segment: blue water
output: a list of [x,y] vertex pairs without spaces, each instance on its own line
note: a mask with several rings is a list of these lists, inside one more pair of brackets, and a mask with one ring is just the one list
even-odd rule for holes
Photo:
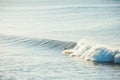
[[86,0],[0,0],[0,80],[57,80],[112,80],[120,80],[120,74],[119,65],[111,63],[97,63],[81,60],[77,60],[73,58],[63,55],[62,52],[65,47],[70,48],[74,48],[75,44],[80,40],[84,40],[88,43],[92,44],[105,46],[109,47],[113,50],[119,50],[120,48],[120,10],[120,0],[94,0],[90,1]]

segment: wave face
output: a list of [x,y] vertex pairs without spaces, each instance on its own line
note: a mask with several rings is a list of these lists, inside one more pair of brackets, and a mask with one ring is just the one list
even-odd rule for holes
[[[115,49],[117,50],[113,49],[112,49],[106,46],[100,45],[96,45],[98,44],[93,45],[89,43],[86,43],[82,41],[78,42],[76,46],[71,50],[72,54],[71,52],[70,56],[76,56],[86,60],[98,62],[111,62],[120,63],[120,50]],[[66,52],[67,54],[67,49]]]
[[6,44],[12,44],[13,46],[13,44],[21,46],[31,47],[38,48],[46,48],[59,50],[63,50],[64,48],[68,48],[68,49],[72,48],[77,44],[74,42],[69,42],[65,41],[67,42],[63,41],[56,40],[44,39],[33,39],[24,37],[16,36],[17,37],[13,36],[15,37],[11,36],[0,36],[0,43],[3,44],[3,43]]

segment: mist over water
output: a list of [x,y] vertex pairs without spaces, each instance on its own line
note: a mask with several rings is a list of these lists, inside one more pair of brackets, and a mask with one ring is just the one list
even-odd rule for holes
[[65,47],[69,48],[73,48],[80,39],[84,40],[92,44],[105,45],[110,48],[119,50],[120,46],[120,8],[120,1],[118,0],[80,0],[0,0],[0,80],[57,80],[95,80],[120,80],[120,74],[119,65],[114,64],[110,63],[105,64],[97,63],[93,63],[82,60],[74,60],[71,57],[65,56],[61,53]]

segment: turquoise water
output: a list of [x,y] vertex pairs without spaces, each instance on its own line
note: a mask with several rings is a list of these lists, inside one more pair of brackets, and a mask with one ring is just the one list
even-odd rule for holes
[[120,0],[94,0],[90,1],[86,0],[0,0],[0,80],[57,80],[112,80],[120,80],[120,74],[119,65],[111,63],[95,63],[87,61],[75,59],[64,55],[63,56],[62,52],[65,47],[74,47],[76,42],[82,39],[92,44],[105,45],[113,49],[120,49],[120,26]]

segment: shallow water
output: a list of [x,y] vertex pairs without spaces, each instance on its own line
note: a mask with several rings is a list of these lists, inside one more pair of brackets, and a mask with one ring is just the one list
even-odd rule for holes
[[94,0],[90,1],[86,0],[0,0],[0,80],[89,80],[119,80],[120,72],[119,68],[120,68],[119,64],[107,63],[96,63],[66,56],[61,53],[65,47],[70,48],[74,47],[77,41],[81,40],[85,40],[89,43],[93,44],[104,45],[111,47],[113,49],[120,48],[120,21],[120,0]]
[[[18,39],[12,37],[10,38],[12,39],[4,37],[6,38],[1,38],[0,49],[1,49],[0,54],[0,80],[41,80],[76,80],[74,79],[78,80],[82,79],[83,80],[106,80],[119,80],[120,78],[120,69],[119,71],[120,66],[119,64],[109,63],[98,63],[86,61],[82,60],[83,59],[69,57],[62,54],[62,48],[59,48],[61,47],[69,46],[67,45],[62,45],[66,43],[62,43],[59,46],[59,47],[52,47],[49,42],[45,44],[44,40],[40,43],[33,46],[30,46],[37,42],[34,40],[27,42],[26,42],[22,40],[26,38]],[[36,40],[39,41],[41,40]],[[55,42],[54,40],[53,42]],[[71,44],[70,42],[69,44]],[[29,43],[30,42],[32,43]]]

